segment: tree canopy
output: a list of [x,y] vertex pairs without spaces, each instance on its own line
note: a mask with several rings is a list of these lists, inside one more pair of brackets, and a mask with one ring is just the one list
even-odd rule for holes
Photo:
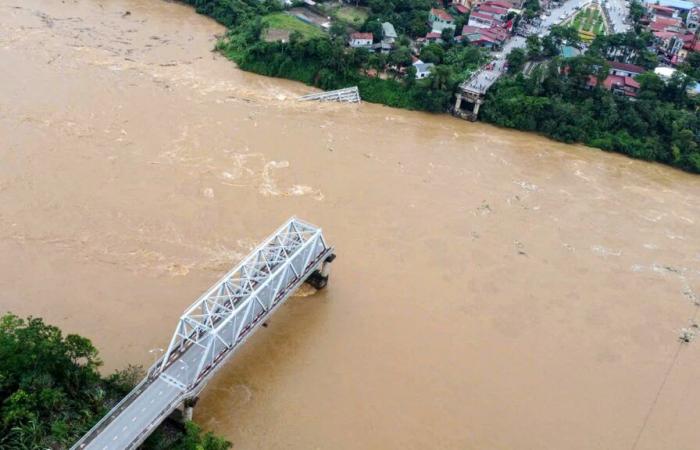
[[[0,317],[0,449],[64,449],[69,447],[95,423],[141,379],[143,373],[138,367],[130,366],[107,377],[102,377],[98,370],[102,363],[97,350],[88,339],[74,334],[64,335],[59,328],[45,323],[42,319],[33,317],[23,319],[11,314]],[[147,449],[173,448],[179,450],[224,450],[230,447],[229,443],[208,433],[203,433],[195,424],[188,424],[184,431],[173,434],[158,433],[144,445]]]

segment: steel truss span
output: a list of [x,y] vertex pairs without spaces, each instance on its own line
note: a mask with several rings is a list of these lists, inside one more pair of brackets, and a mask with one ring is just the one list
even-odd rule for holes
[[328,277],[328,265],[334,258],[333,249],[327,245],[320,228],[295,218],[291,218],[255,249],[238,265],[225,275],[187,309],[180,318],[166,352],[150,369],[146,378],[83,437],[71,449],[115,450],[136,448],[166,418],[179,406],[195,399],[213,375],[263,322],[280,305],[305,281],[319,288],[325,287]]

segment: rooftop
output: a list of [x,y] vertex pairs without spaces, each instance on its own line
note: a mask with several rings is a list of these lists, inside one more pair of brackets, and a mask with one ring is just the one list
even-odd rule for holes
[[613,69],[621,70],[633,73],[641,74],[646,70],[642,67],[637,65],[624,63],[615,61],[608,61]]
[[448,13],[445,10],[437,8],[432,8],[431,11],[431,15],[435,16],[444,21],[448,21],[449,22],[454,21],[454,18]]
[[373,40],[373,34],[371,33],[355,32],[350,35],[351,40]]
[[482,4],[477,7],[477,11],[480,12],[491,14],[495,14],[502,15],[507,13],[507,9],[502,7],[494,6],[487,4]]
[[384,37],[393,38],[397,38],[398,36],[393,25],[389,22],[383,22],[382,26]]
[[647,0],[644,2],[648,5],[653,4],[658,4],[662,6],[667,6],[675,9],[682,10],[690,10],[695,6],[693,2],[684,0]]

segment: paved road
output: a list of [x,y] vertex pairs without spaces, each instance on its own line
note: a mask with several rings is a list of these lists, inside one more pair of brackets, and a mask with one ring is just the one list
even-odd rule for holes
[[[193,384],[199,364],[205,351],[201,346],[193,345],[187,349],[185,353],[167,368],[163,374],[139,393],[132,392],[134,399],[117,412],[115,417],[100,432],[95,438],[82,448],[86,450],[123,450],[137,440],[142,433],[146,432],[150,434],[150,429],[158,425],[175,407],[181,403],[187,386]],[[229,321],[220,331],[221,336],[231,336],[235,335],[234,326],[234,321]],[[246,320],[240,336],[248,332],[248,326],[252,326],[255,318],[251,315]],[[262,319],[258,318],[257,323]]]
[[[193,346],[178,360],[165,371],[166,376],[157,379],[149,385],[130,403],[117,413],[118,414],[95,438],[83,448],[87,450],[122,450],[138,439],[143,432],[158,425],[170,411],[182,401],[180,399],[184,393],[183,386],[178,386],[178,382],[186,386],[191,380],[198,361],[203,351],[201,347]],[[165,379],[171,380],[175,379],[176,383]]]
[[622,33],[627,31],[631,28],[631,24],[628,21],[629,11],[629,7],[625,0],[607,0],[604,4],[610,18],[612,27],[612,33]]
[[[495,60],[462,84],[462,89],[485,93],[490,87],[505,71],[507,54],[515,48],[524,48],[526,44],[526,38],[519,36],[513,36],[504,46],[500,52],[495,54]],[[542,37],[549,33],[550,27],[570,18],[578,12],[577,8],[589,4],[592,0],[568,0],[561,5],[550,10],[550,14],[543,19],[539,27],[535,31]],[[614,32],[620,32],[628,30],[630,26],[624,23],[629,12],[624,0],[608,0],[612,9],[611,19],[613,23]]]
[[[519,36],[513,36],[504,46],[502,50],[494,55],[495,57],[494,61],[461,85],[463,89],[485,93],[496,80],[502,75],[505,70],[507,53],[516,48],[524,48],[526,45],[526,38]],[[591,0],[570,0],[560,6],[552,9],[550,15],[543,20],[538,30],[543,36],[549,33],[549,27],[562,21],[575,13],[577,5],[588,3]]]

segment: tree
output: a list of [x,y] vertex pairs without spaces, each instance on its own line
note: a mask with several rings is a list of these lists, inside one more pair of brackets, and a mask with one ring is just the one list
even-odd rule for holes
[[330,27],[329,32],[332,38],[344,41],[347,40],[348,33],[346,27],[342,22],[338,21],[333,21]]
[[426,45],[421,49],[420,54],[420,58],[423,62],[437,64],[441,64],[445,53],[444,49],[438,44],[431,43]]
[[398,67],[406,66],[411,65],[411,54],[410,50],[406,47],[398,47],[389,54],[389,63]]
[[559,49],[551,35],[547,35],[541,40],[542,46],[542,52],[545,57],[551,57],[555,56],[559,54]]
[[362,27],[362,31],[373,33],[374,41],[377,42],[381,40],[383,36],[383,29],[380,20],[367,20]]
[[[0,317],[0,448],[15,449],[64,449],[70,446],[98,420],[143,377],[143,370],[139,367],[130,366],[105,378],[98,372],[101,362],[97,350],[88,339],[74,334],[63,335],[59,328],[44,323],[42,319],[30,317],[24,320],[10,313]],[[172,444],[162,445],[162,437],[150,440],[157,447],[184,450],[224,450],[230,447],[229,443],[208,433],[204,434],[195,424],[190,424],[186,433],[173,435],[168,439]]]
[[444,28],[441,32],[441,38],[447,46],[451,46],[454,42],[454,34],[455,30],[452,28],[446,27],[448,28]]
[[527,60],[525,51],[520,48],[515,48],[506,57],[508,65],[508,72],[513,74],[520,72],[523,68]]
[[449,91],[451,94],[452,88],[450,83],[452,72],[449,66],[443,65],[439,65],[432,68],[430,79],[431,83],[431,87],[436,90],[445,91]]
[[524,15],[529,19],[536,17],[541,9],[540,5],[539,0],[526,0],[523,4],[525,11]]
[[528,36],[526,41],[527,51],[527,55],[528,59],[538,59],[542,54],[542,44],[539,37],[535,35]]

